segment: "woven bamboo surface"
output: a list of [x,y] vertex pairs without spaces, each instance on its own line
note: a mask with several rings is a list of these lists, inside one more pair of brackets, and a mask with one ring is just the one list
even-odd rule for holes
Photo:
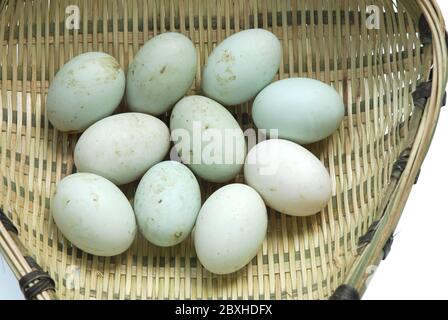
[[[431,141],[446,80],[446,47],[443,41],[443,19],[434,1],[340,0],[93,0],[30,1],[12,0],[3,3],[0,18],[0,206],[20,232],[17,240],[0,225],[0,247],[19,278],[31,270],[22,257],[28,254],[56,281],[57,298],[68,299],[326,299],[341,285],[348,282],[361,291],[369,274],[365,271],[377,263],[384,243],[397,223],[410,189],[410,183],[422,162]],[[345,99],[346,115],[343,125],[331,138],[309,147],[327,167],[332,177],[333,198],[329,206],[318,215],[307,218],[286,217],[270,209],[268,235],[256,258],[243,270],[228,276],[217,276],[206,271],[197,261],[191,237],[175,248],[164,249],[153,246],[139,234],[130,250],[118,257],[104,258],[88,255],[70,244],[56,227],[52,219],[49,204],[57,182],[74,171],[73,152],[78,136],[60,133],[52,128],[45,114],[45,101],[49,84],[60,67],[72,57],[87,51],[103,51],[115,56],[125,70],[141,46],[155,35],[168,31],[176,31],[187,35],[195,44],[199,59],[196,81],[188,94],[200,93],[201,69],[215,46],[233,33],[253,27],[267,29],[276,34],[283,46],[283,61],[277,79],[301,76],[314,78],[333,85]],[[428,79],[433,65],[433,94],[425,111],[415,111],[412,96],[418,84]],[[394,178],[394,164],[402,152],[410,147],[413,165],[406,170],[402,179]],[[244,130],[253,126],[250,115],[251,103],[230,108]],[[67,5],[78,5],[80,10],[80,30],[70,30],[65,27]],[[358,240],[385,213],[373,246],[361,247]],[[423,13],[434,35],[432,44],[423,46],[418,21]],[[364,9],[373,4],[380,8],[380,29],[369,29],[366,24],[370,15]],[[221,186],[202,182],[204,198]],[[123,188],[131,200],[135,190],[134,184]],[[46,292],[40,299],[55,298]],[[127,110],[124,102],[119,110]],[[242,174],[236,181],[244,182]]]

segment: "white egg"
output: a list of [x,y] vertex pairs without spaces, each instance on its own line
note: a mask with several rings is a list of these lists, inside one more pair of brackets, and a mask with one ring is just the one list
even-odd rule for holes
[[270,32],[262,29],[250,29],[235,34],[226,39],[214,49],[212,53],[209,57],[203,72],[202,85],[202,89],[207,96],[225,105],[237,105],[248,101],[271,82],[274,78],[279,69],[282,57],[282,48],[281,44],[276,36]]
[[322,163],[308,150],[292,142],[284,140],[268,140],[257,145],[249,152],[244,169],[245,178],[247,183],[260,193],[267,205],[278,212],[294,216],[309,216],[317,213],[326,207],[332,196],[331,180],[328,172]]
[[180,163],[172,161],[167,161],[158,164],[151,168],[144,176],[138,186],[134,201],[134,208],[140,230],[146,239],[156,245],[165,247],[177,245],[185,239],[190,233],[194,225],[201,206],[201,194],[199,185],[193,173],[185,166]]
[[77,247],[90,254],[101,256],[114,256],[122,253],[130,247],[135,237],[136,231],[135,217],[131,206],[124,194],[111,182],[97,175],[85,173],[78,173],[69,176],[60,181],[57,186],[56,192],[51,201],[51,207],[52,215],[56,224],[64,236]]
[[159,119],[149,115],[137,113],[125,113],[108,117],[94,124],[85,131],[76,144],[74,156],[75,163],[79,172],[88,172],[97,174],[106,178],[118,185],[126,184],[141,178],[150,167],[163,160],[170,148],[170,135],[168,127]]
[[139,51],[129,67],[127,78],[127,90],[126,92],[128,105],[132,111],[147,113],[153,115],[159,115],[166,112],[180,99],[187,93],[193,82],[197,68],[197,59],[196,50],[191,40],[179,33],[168,32],[155,37],[146,43]]
[[229,181],[235,178],[242,169],[246,153],[246,144],[244,134],[236,120],[228,110],[218,103],[208,98],[200,96],[189,96],[178,102],[173,110],[171,117],[170,124],[172,139],[175,143],[175,146],[183,162],[188,165],[195,174],[204,179],[211,182],[221,183]]
[[254,101],[252,113],[255,124],[260,129],[264,129],[269,133],[273,130],[278,130],[278,138],[290,140],[298,143],[305,144],[313,143],[324,139],[331,135],[339,128],[344,117],[345,111],[343,99],[335,89],[324,83],[316,80],[303,78],[290,78],[273,83],[260,92]]
[[262,244],[267,232],[267,213],[265,204],[259,194],[251,187],[241,184],[231,184],[220,189],[211,195],[200,210],[194,233],[194,242],[197,255],[202,265],[211,272],[218,274],[228,274],[238,271],[250,262],[256,255]]
[[65,132],[81,132],[97,121],[112,114],[121,102],[125,89],[125,75],[119,64],[115,58],[105,53],[99,52],[88,52],[80,55],[72,59],[65,64],[54,77],[49,89],[46,102],[46,111],[49,120],[56,129]]

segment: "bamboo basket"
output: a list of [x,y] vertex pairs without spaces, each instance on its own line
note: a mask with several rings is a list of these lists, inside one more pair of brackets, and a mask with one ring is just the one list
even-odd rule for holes
[[[447,81],[447,50],[443,18],[435,0],[126,0],[33,0],[1,0],[0,27],[0,205],[3,212],[0,225],[0,249],[17,277],[28,299],[358,299],[362,295],[375,268],[389,251],[394,231],[428,149],[435,130]],[[89,51],[104,51],[116,57],[125,70],[141,46],[153,36],[168,31],[176,31],[187,35],[195,44],[200,61],[195,82],[189,94],[200,93],[201,69],[214,47],[231,34],[248,28],[264,28],[276,34],[283,44],[283,60],[277,79],[301,76],[318,79],[334,86],[345,99],[346,117],[339,131],[325,141],[309,146],[327,167],[332,177],[333,198],[329,206],[318,215],[307,218],[292,218],[269,210],[268,235],[255,259],[243,270],[228,276],[217,276],[206,271],[197,260],[191,238],[174,248],[164,249],[153,246],[139,234],[129,251],[119,256],[104,258],[88,255],[70,244],[55,226],[49,209],[49,202],[58,181],[74,172],[73,152],[78,136],[59,133],[49,124],[45,112],[45,100],[49,85],[58,69],[73,56]],[[230,109],[244,129],[252,127],[251,102]],[[79,7],[79,29],[68,29],[66,23],[72,12],[66,10],[70,4]],[[221,186],[201,182],[205,197]],[[125,187],[125,192],[131,199],[136,184]],[[119,110],[127,110],[124,101]],[[241,174],[236,181],[244,182]]]

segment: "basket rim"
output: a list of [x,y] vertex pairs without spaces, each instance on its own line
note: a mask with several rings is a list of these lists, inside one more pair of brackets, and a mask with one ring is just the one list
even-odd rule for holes
[[432,83],[431,93],[422,108],[416,108],[416,113],[413,118],[417,125],[414,133],[410,135],[408,146],[398,161],[404,161],[404,166],[395,171],[390,185],[387,191],[391,196],[386,198],[388,203],[383,204],[384,210],[382,216],[376,225],[367,245],[363,248],[348,274],[344,286],[353,289],[362,296],[367,288],[367,281],[371,274],[368,270],[373,266],[378,266],[387,255],[393,234],[397,226],[413,187],[417,180],[425,157],[429,150],[436,128],[443,102],[448,80],[448,59],[445,21],[436,0],[419,0],[418,4],[422,11],[422,15],[426,20],[432,36],[427,47],[432,49],[433,64],[431,73],[427,75],[426,83]]

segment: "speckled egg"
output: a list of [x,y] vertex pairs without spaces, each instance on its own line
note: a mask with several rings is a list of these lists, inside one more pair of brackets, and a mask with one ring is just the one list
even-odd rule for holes
[[273,80],[279,69],[282,57],[282,47],[277,37],[271,32],[261,29],[250,29],[235,34],[226,39],[214,49],[208,59],[203,72],[202,83],[202,88],[205,95],[225,105],[237,105],[248,101]]
[[228,110],[218,103],[208,98],[200,96],[189,96],[178,102],[173,110],[170,121],[171,135],[178,153],[183,162],[197,175],[207,181],[219,183],[227,182],[235,178],[243,167],[246,154],[246,144],[244,134],[236,120]]
[[240,184],[231,184],[220,189],[211,195],[204,204],[199,213],[194,233],[194,242],[197,255],[202,265],[211,272],[218,274],[229,274],[238,271],[250,262],[256,255],[262,244],[267,232],[267,214],[266,207],[261,197],[255,190],[248,186]]
[[316,80],[303,78],[290,78],[273,83],[260,92],[254,101],[252,113],[254,121],[258,128],[267,130],[268,135],[273,130],[278,130],[278,138],[290,140],[302,144],[307,144],[316,142],[325,139],[334,133],[340,126],[344,117],[345,111],[344,103],[342,98],[337,91],[330,86],[322,82]]
[[318,213],[326,207],[332,197],[332,188],[329,174],[324,165],[310,152],[301,146],[286,140],[269,140],[261,143],[251,149],[247,157],[244,172],[246,183],[258,191],[267,205],[278,212],[294,216],[309,216]]
[[125,113],[108,117],[94,124],[85,131],[76,144],[74,155],[74,161],[79,172],[95,173],[108,179],[118,185],[127,184],[140,178],[155,164],[163,160],[170,147],[170,135],[168,127],[159,119],[149,115],[138,113]]
[[153,115],[159,115],[166,112],[179,100],[187,93],[193,82],[197,68],[197,58],[195,46],[190,39],[179,33],[168,32],[157,36],[146,43],[139,51],[129,67],[127,78],[127,89],[126,94],[129,107],[132,111],[147,113]]
[[173,246],[178,244],[184,240],[190,233],[194,225],[201,206],[201,194],[199,185],[194,175],[187,167],[180,163],[172,161],[167,161],[158,164],[151,168],[144,176],[138,186],[134,201],[134,208],[139,228],[141,232],[147,240],[156,245],[164,247]]
[[101,256],[112,256],[120,254],[130,247],[135,237],[136,231],[136,223],[133,209],[124,194],[111,182],[97,175],[85,173],[79,173],[68,176],[59,182],[51,202],[51,210],[54,221],[64,236],[77,247],[90,254]]
[[112,114],[121,102],[125,89],[125,75],[119,64],[115,58],[105,53],[99,52],[90,52],[79,55],[67,62],[56,74],[49,88],[46,103],[46,110],[47,116],[52,125],[57,129],[64,132],[81,132],[97,121]]

